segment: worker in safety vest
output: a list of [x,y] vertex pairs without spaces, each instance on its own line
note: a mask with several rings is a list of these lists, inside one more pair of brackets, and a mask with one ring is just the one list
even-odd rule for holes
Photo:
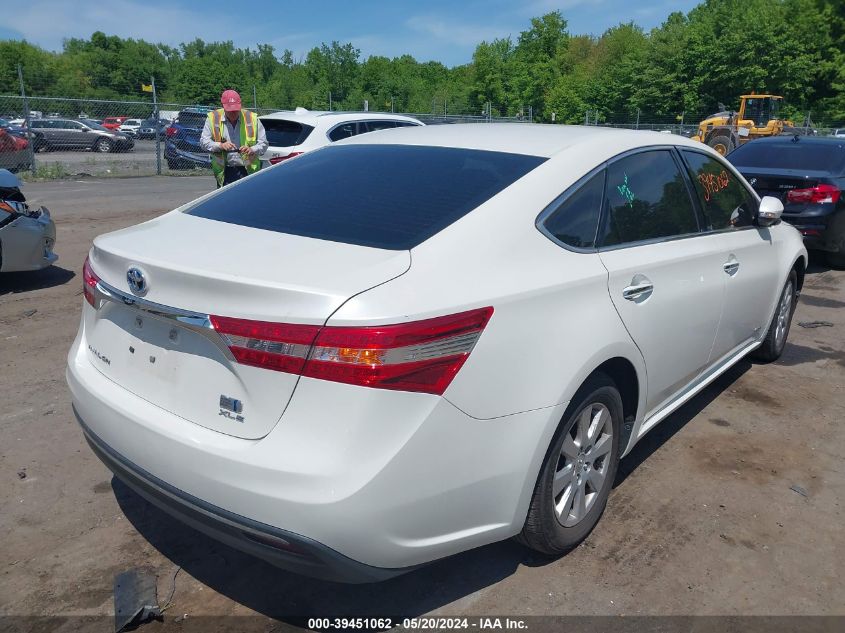
[[218,188],[236,181],[260,169],[260,156],[269,146],[263,126],[255,113],[242,109],[240,95],[234,90],[225,90],[221,96],[222,108],[209,112],[200,140],[201,147],[211,154],[211,167],[217,181]]

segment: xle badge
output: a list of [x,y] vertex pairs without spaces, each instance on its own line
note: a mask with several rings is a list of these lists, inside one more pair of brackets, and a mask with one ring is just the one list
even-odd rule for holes
[[244,422],[244,418],[241,414],[243,410],[243,405],[241,401],[221,394],[219,401],[219,415],[238,422]]

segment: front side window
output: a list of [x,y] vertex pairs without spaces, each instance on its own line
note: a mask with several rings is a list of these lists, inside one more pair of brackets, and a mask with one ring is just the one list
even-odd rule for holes
[[605,214],[599,242],[599,246],[611,246],[660,238],[673,237],[696,233],[698,228],[695,212],[681,171],[669,149],[645,151],[628,156],[614,162],[608,167],[605,191]]
[[715,159],[698,152],[683,150],[682,154],[690,169],[695,191],[704,212],[707,230],[718,230],[728,228],[739,228],[753,224],[757,205],[756,200],[738,180],[731,170]]
[[384,129],[395,128],[397,124],[393,121],[387,120],[377,120],[373,121],[366,122],[366,131],[370,132]]
[[591,178],[563,201],[557,209],[553,211],[543,223],[545,230],[552,236],[564,244],[578,248],[593,248],[596,244],[596,235],[601,209],[602,197],[604,189],[605,171],[603,170]]

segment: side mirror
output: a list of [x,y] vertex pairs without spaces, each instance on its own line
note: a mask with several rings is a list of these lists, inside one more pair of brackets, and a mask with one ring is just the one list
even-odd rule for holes
[[770,196],[764,196],[761,201],[756,220],[756,224],[761,227],[768,227],[779,223],[784,209],[782,202],[777,198]]

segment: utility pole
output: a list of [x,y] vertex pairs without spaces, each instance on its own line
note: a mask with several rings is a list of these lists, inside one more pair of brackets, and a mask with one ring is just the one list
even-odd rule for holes
[[17,68],[20,86],[21,95],[23,103],[25,124],[29,150],[30,160],[30,169],[33,174],[35,173],[34,141],[34,137],[31,132],[30,119],[30,111],[28,101],[25,90],[21,64],[17,64]]
[[391,112],[392,114],[395,110],[394,109],[394,98],[392,95],[391,100]]
[[159,128],[159,113],[156,88],[154,76],[151,76],[151,83],[153,98],[153,116],[155,123],[154,127],[155,131],[156,151],[156,171],[157,175],[161,175],[161,152]]
[[254,110],[258,111],[256,110],[258,109],[257,102],[257,96],[256,87],[254,83],[253,86],[253,92],[254,106]]
[[638,107],[637,113],[635,129],[639,129],[640,114],[640,110]]
[[529,105],[529,122],[532,122],[533,124],[533,105]]
[[329,97],[329,111],[332,111],[332,95],[331,90],[328,95]]

